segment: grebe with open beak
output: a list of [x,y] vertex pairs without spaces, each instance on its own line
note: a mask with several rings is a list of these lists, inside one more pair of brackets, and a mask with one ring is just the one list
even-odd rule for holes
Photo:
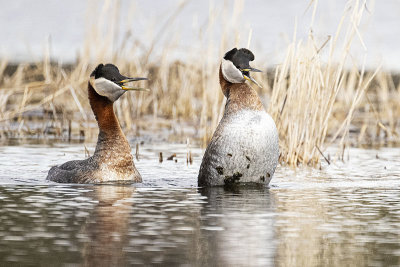
[[198,177],[198,186],[227,186],[245,183],[261,184],[268,185],[275,171],[279,157],[278,134],[275,122],[265,110],[256,91],[247,84],[246,80],[251,81],[258,85],[254,78],[250,76],[250,72],[261,72],[250,66],[249,62],[254,60],[254,56],[251,50],[234,48],[226,53],[222,61],[219,72],[219,78],[222,91],[227,99],[224,114],[205,152],[201,165]]
[[142,91],[147,90],[126,85],[131,82],[142,80],[147,80],[147,78],[131,78],[121,75],[117,67],[112,64],[99,64],[91,74],[88,86],[88,95],[90,104],[98,124],[99,130],[97,145],[94,154],[90,157],[84,160],[77,160],[69,161],[61,165],[52,167],[48,173],[47,179],[55,182],[64,183],[93,183],[116,182],[120,181],[125,182],[141,182],[142,179],[134,164],[130,146],[121,128],[118,120],[114,112],[113,103],[128,90]]

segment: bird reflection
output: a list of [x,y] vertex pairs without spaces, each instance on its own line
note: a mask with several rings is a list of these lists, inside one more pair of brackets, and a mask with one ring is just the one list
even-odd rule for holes
[[127,234],[129,226],[129,218],[132,207],[132,196],[136,189],[131,186],[112,186],[102,185],[94,187],[93,199],[99,201],[93,213],[83,230],[86,235],[89,239],[85,245],[83,251],[85,266],[123,266],[125,260],[123,248],[128,241]]
[[[95,191],[91,193],[91,199],[99,201],[83,230],[88,239],[84,246],[83,255],[85,266],[124,266],[134,262],[140,262],[150,264],[157,262],[167,264],[190,263],[201,266],[228,266],[239,265],[248,266],[273,264],[276,248],[274,223],[275,219],[274,195],[266,188],[262,187],[207,188],[198,190],[198,195],[193,192],[168,191],[169,194],[159,194],[163,191],[135,193],[135,188],[130,186],[107,186],[103,185],[95,187]],[[143,208],[147,209],[145,213],[141,212]],[[200,200],[201,195],[207,197]]]
[[205,264],[218,262],[223,266],[244,265],[242,266],[263,265],[268,265],[273,263],[276,249],[274,234],[274,225],[275,217],[273,195],[268,188],[262,187],[237,187],[229,188],[217,187],[215,188],[205,188],[199,189],[199,193],[207,197],[208,200],[202,211],[202,234],[203,244],[199,252],[203,258],[202,263]]

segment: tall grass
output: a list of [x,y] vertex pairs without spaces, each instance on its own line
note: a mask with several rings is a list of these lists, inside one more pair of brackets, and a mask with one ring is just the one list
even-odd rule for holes
[[[171,129],[170,133],[179,134],[182,128],[193,128],[190,138],[200,140],[202,145],[206,145],[223,114],[225,100],[219,87],[218,70],[222,54],[239,43],[240,37],[235,25],[243,7],[243,1],[236,1],[231,14],[211,8],[206,27],[193,29],[199,33],[199,46],[195,46],[178,61],[171,61],[168,55],[176,51],[179,35],[172,26],[175,17],[186,8],[184,1],[172,11],[159,32],[153,34],[150,41],[146,42],[131,35],[132,29],[128,28],[121,32],[118,19],[120,7],[118,1],[105,1],[99,12],[93,12],[94,6],[88,9],[87,36],[75,64],[64,66],[52,63],[48,51],[42,61],[35,64],[19,64],[14,71],[10,71],[9,62],[2,60],[0,64],[0,134],[3,138],[29,136],[69,138],[82,135],[88,140],[96,137],[96,125],[87,100],[87,83],[89,74],[98,63],[114,62],[123,73],[149,77],[150,81],[139,85],[151,88],[151,93],[128,93],[115,103],[116,112],[127,135],[139,135],[146,131],[153,132],[162,129]],[[338,29],[334,36],[319,41],[313,34],[311,29],[307,40],[297,40],[295,34],[287,49],[286,56],[280,65],[258,77],[264,83],[264,89],[257,89],[262,99],[268,99],[268,111],[276,121],[280,136],[281,161],[291,165],[305,164],[314,165],[319,162],[326,147],[336,141],[342,148],[351,145],[398,141],[400,86],[394,82],[392,75],[378,70],[366,71],[363,65],[349,64],[350,49],[355,39],[363,43],[358,28],[364,9],[363,2],[355,0],[345,8],[343,17],[338,22]],[[213,41],[213,28],[217,19],[226,21],[221,30],[222,35],[220,43]],[[166,36],[172,36],[162,48],[158,42]],[[312,17],[318,12],[316,0],[313,4]],[[263,58],[262,51],[254,51],[257,58]],[[245,36],[246,44],[251,36]],[[186,133],[181,139],[186,141]],[[96,18],[91,14],[100,14]],[[263,64],[257,61],[257,67]]]
[[[326,138],[335,115],[334,105],[338,105],[339,94],[346,88],[351,88],[351,96],[349,103],[340,103],[341,107],[346,107],[343,121],[334,135],[333,139],[341,135],[340,145],[343,149],[348,141],[349,128],[356,108],[377,72],[366,75],[364,65],[350,70],[345,68],[352,43],[354,38],[362,36],[358,35],[358,27],[365,7],[358,1],[354,1],[352,9],[345,12],[334,36],[329,36],[325,42],[319,44],[315,39],[311,30],[307,40],[297,41],[295,36],[293,42],[289,46],[285,60],[276,70],[272,96],[269,111],[278,123],[281,143],[281,160],[291,165],[302,164],[314,164],[318,162],[324,146]],[[328,58],[324,61],[321,50],[328,50]],[[346,30],[343,23],[346,19],[350,22]],[[340,55],[338,61],[333,61],[335,53]],[[315,4],[313,15],[317,7]]]

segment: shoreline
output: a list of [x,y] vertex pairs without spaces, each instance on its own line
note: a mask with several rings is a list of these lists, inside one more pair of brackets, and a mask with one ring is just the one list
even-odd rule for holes
[[[0,99],[4,104],[0,117],[0,141],[15,140],[53,140],[57,142],[95,142],[97,137],[97,126],[87,100],[87,80],[91,67],[83,63],[60,65],[53,62],[40,62],[36,63],[8,63],[0,74]],[[188,137],[194,144],[204,148],[210,139],[222,115],[225,99],[222,94],[215,71],[208,71],[205,77],[190,65],[179,61],[165,66],[149,65],[145,68],[150,79],[148,86],[152,90],[148,93],[126,94],[122,97],[122,101],[115,104],[114,108],[121,125],[129,140],[144,140],[148,142],[170,142],[185,143]],[[358,147],[395,146],[399,144],[400,109],[397,108],[396,99],[400,98],[400,73],[379,73],[375,76],[371,71],[365,71],[364,77],[372,77],[365,89],[366,97],[362,96],[355,108],[347,130],[336,135],[336,131],[349,115],[352,105],[350,100],[357,97],[358,72],[353,70],[343,70],[343,84],[340,92],[333,98],[332,114],[328,124],[325,141],[318,145],[322,150],[331,144],[341,143],[343,147]],[[268,112],[274,117],[278,126],[294,116],[289,114],[282,120],[278,118],[282,112],[282,99],[274,102],[274,90],[282,90],[277,86],[290,86],[285,84],[292,79],[292,72],[287,72],[281,81],[276,77],[282,74],[279,69],[269,68],[256,78],[263,83],[264,89],[255,88]],[[120,68],[128,73],[147,73],[123,62]],[[297,114],[295,119],[301,121],[304,114]],[[213,65],[213,70],[217,69],[218,65]],[[308,90],[307,86],[298,90]],[[280,109],[280,114],[275,112]],[[321,155],[316,151],[316,156]]]

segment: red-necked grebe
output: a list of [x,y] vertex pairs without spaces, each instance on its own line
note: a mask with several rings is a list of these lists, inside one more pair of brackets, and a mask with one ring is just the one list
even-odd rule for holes
[[256,91],[244,82],[248,80],[258,84],[250,75],[250,71],[261,72],[249,66],[249,62],[254,60],[254,54],[246,48],[239,49],[234,48],[226,53],[222,61],[219,72],[219,78],[222,91],[227,99],[224,114],[205,152],[199,172],[198,181],[198,186],[219,186],[243,183],[255,183],[268,185],[275,171],[279,157],[278,134],[274,121],[266,112]]
[[88,86],[88,96],[90,104],[98,124],[99,130],[98,139],[94,155],[84,160],[75,160],[67,162],[59,166],[55,166],[50,169],[48,174],[47,179],[55,182],[66,183],[98,183],[119,181],[136,182],[141,182],[142,179],[134,164],[130,146],[121,128],[113,109],[113,103],[128,90],[145,90],[145,89],[128,86],[127,83],[140,80],[146,80],[146,78],[131,78],[121,75],[117,67],[112,64],[99,64],[91,74]]

